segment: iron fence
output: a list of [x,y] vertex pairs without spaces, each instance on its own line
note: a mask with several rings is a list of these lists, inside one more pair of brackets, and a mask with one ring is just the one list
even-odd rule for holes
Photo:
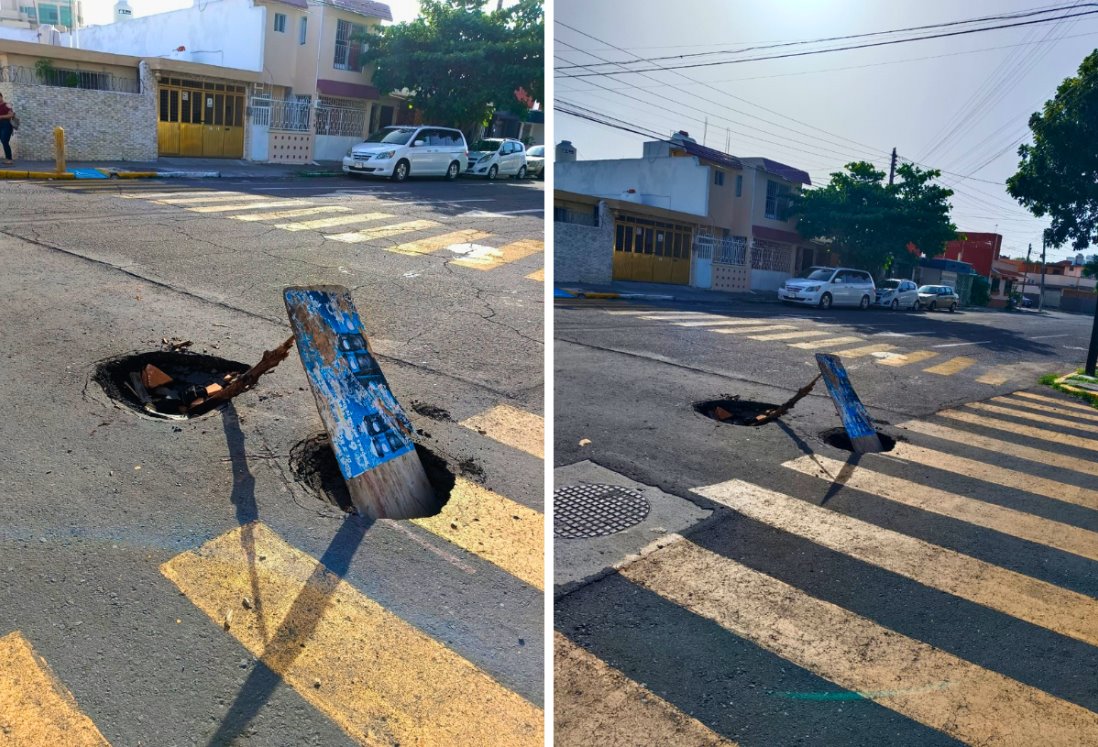
[[36,85],[137,94],[141,94],[141,84],[138,77],[128,78],[107,73],[54,68],[38,69],[20,66],[0,66],[0,81],[22,85]]

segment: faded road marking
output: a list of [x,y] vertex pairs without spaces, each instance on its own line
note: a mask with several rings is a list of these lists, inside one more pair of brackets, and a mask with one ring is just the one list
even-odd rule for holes
[[932,351],[915,351],[910,353],[878,359],[878,363],[886,366],[897,367],[916,363],[939,355]]
[[865,346],[838,351],[836,350],[834,354],[840,357],[855,358],[867,356],[876,353],[893,350],[896,346],[885,344],[871,344]]
[[1008,408],[981,402],[966,403],[965,407],[978,410],[1030,420],[1049,425],[1088,431],[1094,428],[1089,423],[1062,419],[1042,415],[1025,410]]
[[544,242],[539,239],[527,239],[509,243],[499,248],[493,248],[486,252],[471,256],[467,255],[450,263],[454,265],[479,270],[491,270],[501,265],[513,263],[533,254],[544,251]]
[[1061,407],[1057,405],[1044,404],[1034,401],[1028,401],[999,396],[992,398],[993,402],[1015,407],[1021,407],[1026,409],[1090,421],[1098,423],[1098,409],[1092,408],[1090,413],[1073,408]]
[[290,218],[294,218],[323,213],[338,212],[349,212],[350,208],[343,206],[328,205],[269,213],[249,214],[231,216],[232,219],[243,221],[259,221]]
[[851,344],[859,342],[865,342],[863,338],[851,336],[837,337],[789,344],[789,347],[808,350],[835,345],[840,345]]
[[934,366],[923,369],[924,372],[947,376],[953,375],[970,367],[976,364],[976,360],[972,358],[959,356]]
[[364,229],[353,232],[338,234],[327,234],[325,238],[346,243],[360,243],[406,233],[429,229],[438,227],[440,224],[434,221],[426,220],[416,220],[406,222]]
[[716,328],[707,329],[706,331],[722,334],[747,334],[783,330],[792,330],[797,328],[792,325],[784,325],[779,324],[775,325],[754,326],[735,328]]
[[350,216],[344,216],[281,224],[276,224],[276,228],[291,231],[311,230],[341,226],[390,218],[394,215],[383,213],[364,213]]
[[485,412],[464,420],[460,424],[465,427],[479,432],[494,440],[540,458],[544,458],[544,421],[542,417],[507,405],[499,405]]
[[434,252],[454,244],[469,243],[489,237],[493,234],[480,231],[467,229],[406,243],[391,247],[385,247],[385,251],[408,255],[420,255]]
[[937,415],[959,421],[995,429],[1017,435],[1025,436],[1072,447],[1093,451],[1098,451],[1098,440],[1087,439],[1054,431],[1003,421],[969,412],[957,410],[946,410],[937,413]]
[[246,203],[227,205],[202,206],[185,208],[187,211],[206,214],[229,212],[241,210],[256,210],[269,208],[286,207],[301,207],[311,205],[307,201],[279,199],[275,201]]

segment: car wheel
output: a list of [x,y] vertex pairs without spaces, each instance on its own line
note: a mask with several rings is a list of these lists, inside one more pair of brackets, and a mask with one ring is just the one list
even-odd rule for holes
[[832,305],[832,296],[828,293],[824,293],[821,297],[819,303],[819,308],[824,309],[830,309]]
[[524,165],[519,168],[519,169],[515,177],[516,180],[521,180],[526,178],[527,174],[527,167]]
[[891,304],[891,310],[894,311],[898,311],[899,307],[899,300],[895,298]]
[[936,301],[931,301],[927,308],[928,311],[935,311],[936,309]]
[[915,300],[910,307],[911,312],[912,311],[917,312],[920,310],[920,305],[918,301],[919,300]]
[[948,313],[953,313],[955,312],[957,307],[957,303],[953,302],[949,307],[948,311],[950,312]]
[[870,305],[870,299],[868,295],[864,295],[862,298],[859,306],[860,310],[867,310]]
[[539,171],[537,175],[537,179],[542,180],[544,180],[545,176],[545,173],[544,168]]
[[407,160],[400,160],[394,168],[391,179],[398,182],[403,182],[408,178],[410,166]]
[[447,170],[445,178],[449,181],[456,180],[460,172],[460,166],[458,162],[454,160],[449,166]]
[[498,166],[494,165],[489,168],[487,175],[487,180],[495,180],[498,174]]

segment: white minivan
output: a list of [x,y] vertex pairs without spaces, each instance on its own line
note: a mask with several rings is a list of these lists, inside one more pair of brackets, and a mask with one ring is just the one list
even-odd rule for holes
[[468,157],[468,149],[463,133],[457,129],[433,126],[398,125],[385,127],[371,134],[363,143],[353,146],[342,160],[342,172],[353,175],[365,174],[386,176],[396,181],[403,181],[410,176],[444,176],[449,180],[455,179],[465,168]]
[[525,178],[527,170],[526,153],[524,144],[520,140],[489,138],[476,142],[469,154],[469,158],[467,174],[494,179],[498,176],[512,176],[519,179]]
[[876,297],[875,285],[871,275],[866,271],[850,268],[812,267],[804,277],[787,280],[778,290],[778,299],[784,302],[815,306],[826,309],[834,305],[844,305],[857,306],[862,309],[867,309]]

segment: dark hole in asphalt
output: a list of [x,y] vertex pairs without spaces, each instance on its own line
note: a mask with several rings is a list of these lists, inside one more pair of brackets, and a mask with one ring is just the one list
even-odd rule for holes
[[[327,433],[321,433],[298,443],[290,450],[290,466],[293,473],[302,484],[319,499],[336,506],[346,512],[355,512],[351,498]],[[416,449],[435,494],[436,503],[432,510],[423,516],[433,516],[440,512],[449,499],[456,477],[445,459],[423,444],[415,443]]]
[[[841,427],[838,427],[822,431],[819,435],[824,442],[833,447],[843,450],[853,452],[853,445],[845,429]],[[892,450],[896,444],[896,439],[878,431],[884,452]]]
[[775,408],[776,404],[736,399],[718,399],[698,402],[693,405],[693,409],[700,414],[721,423],[744,426],[756,426],[755,418]]
[[[217,409],[220,405],[200,406],[189,413],[180,412],[199,396],[198,390],[212,384],[221,384],[227,374],[239,374],[249,370],[249,365],[213,356],[187,352],[154,351],[145,353],[127,355],[101,362],[97,367],[93,378],[110,398],[143,415],[158,419],[175,420],[192,419]],[[140,385],[141,374],[150,363],[172,379],[171,383],[156,387],[150,392]]]
[[451,414],[446,410],[440,407],[419,401],[413,400],[411,404],[412,410],[421,415],[428,418],[439,421],[448,421],[452,420]]

